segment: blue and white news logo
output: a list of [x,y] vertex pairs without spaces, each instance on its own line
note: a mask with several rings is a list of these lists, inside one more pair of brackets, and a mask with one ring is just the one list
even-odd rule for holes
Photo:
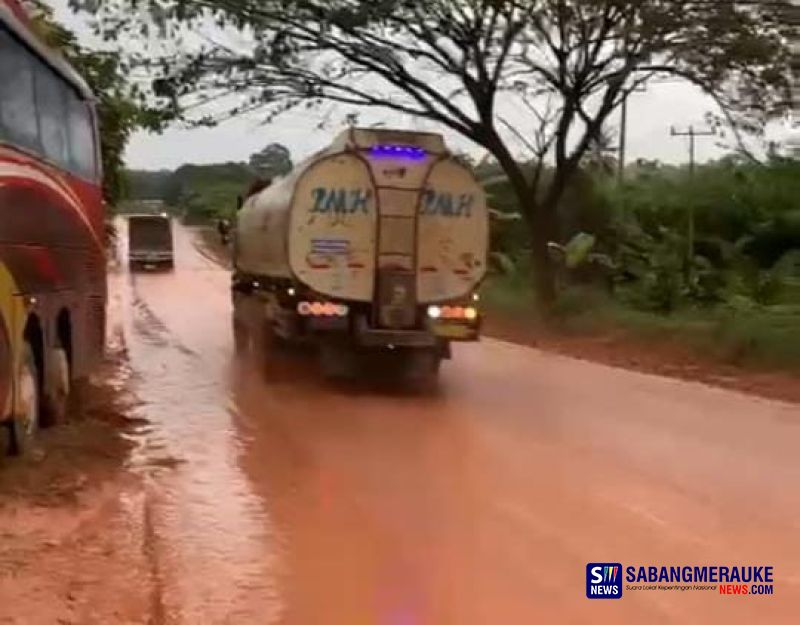
[[620,563],[589,563],[586,567],[586,596],[590,599],[619,599],[622,595],[622,567]]

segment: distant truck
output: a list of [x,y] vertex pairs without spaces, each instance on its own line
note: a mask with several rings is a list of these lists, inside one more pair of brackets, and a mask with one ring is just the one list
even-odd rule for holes
[[385,354],[384,362],[397,363],[402,376],[423,381],[435,379],[442,358],[450,358],[450,341],[475,341],[479,338],[480,320],[477,290],[487,270],[488,213],[483,189],[470,170],[452,156],[440,135],[416,132],[351,128],[339,136],[331,145],[296,167],[289,175],[246,199],[237,216],[233,249],[233,328],[238,348],[263,340],[264,330],[282,340],[308,339],[319,344],[323,368],[329,375],[346,376],[355,373],[362,356]]
[[173,240],[171,220],[169,216],[165,214],[158,215],[132,215],[128,217],[128,250],[129,264],[132,269],[143,268],[172,268],[174,264]]

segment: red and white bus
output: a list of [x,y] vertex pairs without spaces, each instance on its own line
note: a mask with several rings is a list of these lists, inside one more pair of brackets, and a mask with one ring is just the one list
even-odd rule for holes
[[28,447],[39,426],[57,422],[65,416],[74,381],[86,376],[102,355],[105,331],[106,290],[104,220],[98,128],[92,94],[86,83],[60,55],[44,45],[34,34],[26,14],[16,0],[0,0],[0,422],[10,428],[11,451],[22,452]]

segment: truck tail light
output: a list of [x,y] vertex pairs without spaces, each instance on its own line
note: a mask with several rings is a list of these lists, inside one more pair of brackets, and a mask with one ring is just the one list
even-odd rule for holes
[[308,302],[304,301],[297,304],[297,311],[300,316],[323,317],[346,317],[349,313],[349,307],[342,304],[337,304],[330,302]]
[[428,315],[431,319],[438,319],[442,317],[442,311],[441,307],[437,306],[429,306],[427,311]]
[[441,319],[452,320],[462,320],[473,321],[477,319],[478,315],[478,311],[475,307],[449,306],[429,306],[427,310],[428,317],[435,320]]

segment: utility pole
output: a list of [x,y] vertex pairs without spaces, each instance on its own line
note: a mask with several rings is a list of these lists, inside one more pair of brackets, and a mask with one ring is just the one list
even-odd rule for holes
[[620,120],[618,153],[617,174],[618,183],[620,184],[624,181],[626,156],[628,105],[628,98],[634,93],[647,91],[647,85],[643,83],[637,85],[632,89],[624,93],[620,107]]
[[[694,276],[693,265],[695,241],[695,210],[694,203],[690,201],[689,208],[687,230],[686,271],[686,275],[690,285]],[[695,167],[695,145],[696,137],[715,136],[714,130],[703,130],[699,131],[690,125],[687,131],[678,131],[673,127],[670,128],[670,134],[674,137],[689,136],[689,155],[690,179],[694,181]]]

